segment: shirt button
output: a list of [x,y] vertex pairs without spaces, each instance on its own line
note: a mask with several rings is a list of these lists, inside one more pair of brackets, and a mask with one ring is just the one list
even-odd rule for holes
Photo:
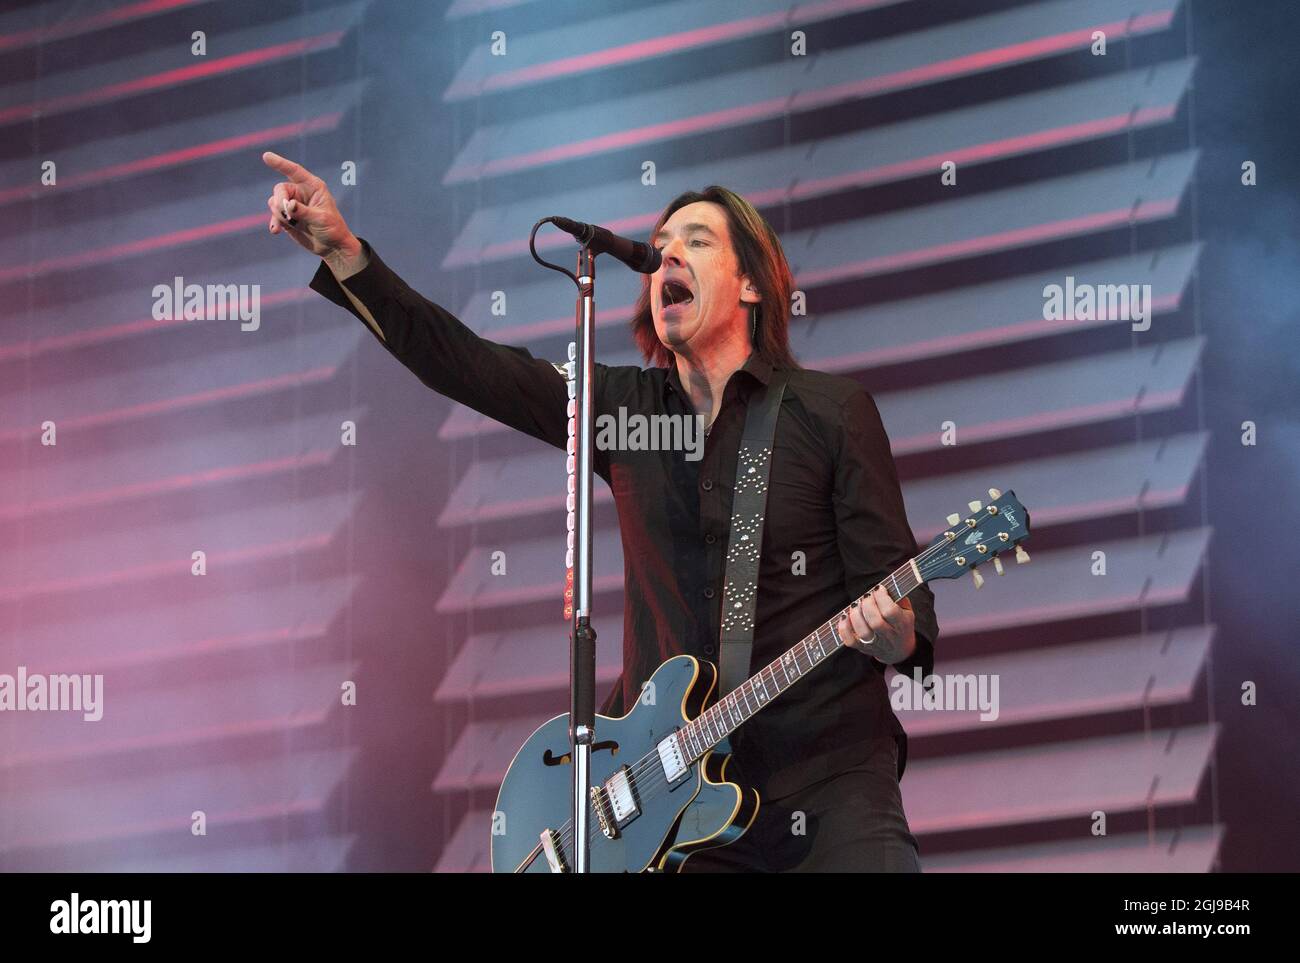
[[711,491],[713,487],[713,483],[711,479],[705,479],[702,483],[702,488],[706,491]]
[[715,535],[712,533],[707,533],[705,539],[707,544],[714,544],[717,540]]
[[712,655],[714,651],[714,646],[711,644],[706,644],[703,650],[706,655]]
[[704,588],[704,595],[706,599],[710,599],[714,597],[714,590],[711,588]]

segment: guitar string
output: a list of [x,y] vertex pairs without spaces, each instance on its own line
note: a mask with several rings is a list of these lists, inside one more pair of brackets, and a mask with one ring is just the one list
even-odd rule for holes
[[[669,784],[661,765],[656,766],[659,760],[658,752],[648,753],[628,767],[628,776],[635,781],[639,790],[638,795],[642,800],[649,800],[656,797],[662,789]],[[770,672],[776,682],[775,667],[784,661],[785,655],[802,646],[806,646],[810,637],[816,637],[820,647],[821,643],[820,635],[823,629],[828,631],[831,639],[835,640],[836,648],[848,646],[839,637],[833,626],[850,611],[851,607],[841,610],[786,652],[763,668],[746,682],[750,682],[755,678],[760,678],[765,673]],[[928,562],[932,554],[953,545],[953,541],[945,541],[931,546],[911,560],[917,562],[919,568],[922,562]],[[559,834],[562,851],[567,845],[572,843],[575,836],[572,817],[560,827]],[[777,697],[771,697],[760,703],[759,708],[735,726],[728,723],[723,738],[735,731],[755,714],[785,691],[778,686]],[[612,842],[599,829],[598,820],[594,816],[589,822],[589,844],[601,840]],[[898,583],[897,576],[900,571],[906,571],[905,581],[916,578],[909,562],[895,570],[890,576],[878,585],[893,581],[897,589]],[[810,658],[808,668],[799,671],[795,679],[790,681],[787,672],[787,689],[802,678],[804,674],[834,654],[835,650],[823,656],[820,660],[814,661]],[[719,703],[715,703],[690,722],[695,724],[707,714],[716,712]],[[923,579],[900,593],[899,600],[904,597],[927,580]],[[722,740],[719,738],[696,759],[702,759]],[[648,769],[652,777],[641,783],[640,778]],[[793,656],[796,667],[798,667],[798,656]],[[706,739],[714,738],[706,732]],[[535,856],[526,862],[532,862]]]
[[[775,673],[776,666],[784,662],[786,656],[802,646],[806,648],[810,637],[817,638],[819,649],[822,643],[821,632],[826,629],[837,648],[815,661],[809,657],[808,669],[798,669],[798,655],[791,656],[798,672],[794,680],[790,680],[788,672],[781,666],[787,680],[786,688],[790,688],[809,671],[828,659],[839,647],[848,647],[835,630],[835,624],[851,611],[851,606],[841,610],[749,679],[734,691],[739,691],[744,685],[762,677],[766,673],[770,672],[778,687],[777,695],[760,702],[759,707],[737,725],[726,719],[723,737],[716,740],[698,756],[691,760],[689,766],[708,755],[721,740],[737,730],[754,715],[785,691],[780,686]],[[657,751],[645,755],[627,768],[627,776],[636,783],[639,797],[643,800],[653,799],[669,783],[661,764],[656,766],[660,761]],[[953,545],[955,540],[936,543],[893,572],[889,577],[878,584],[883,585],[891,581],[898,587],[898,571],[906,572],[905,581],[916,578],[910,563],[915,560],[919,569],[922,563],[930,561],[932,555]],[[558,835],[562,852],[573,841],[575,835],[572,817],[559,828]],[[598,821],[594,816],[594,808],[589,800],[588,804],[593,810],[589,824],[589,844],[601,840],[612,842],[599,829]],[[719,715],[720,700],[703,711],[678,732],[679,734],[711,713]],[[904,598],[927,580],[923,579],[901,592],[898,600]],[[641,777],[649,770],[651,777],[660,776],[658,780],[651,778],[642,783]],[[523,865],[527,865],[534,861],[539,854],[535,852]],[[1015,543],[1007,542],[1008,550]],[[706,729],[705,737],[712,740]]]

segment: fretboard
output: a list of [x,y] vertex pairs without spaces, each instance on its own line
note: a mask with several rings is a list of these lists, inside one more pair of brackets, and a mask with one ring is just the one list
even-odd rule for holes
[[[835,631],[835,626],[850,610],[851,606],[842,609],[811,633],[757,673],[725,695],[676,734],[682,753],[690,763],[696,761],[825,660],[844,644]],[[914,561],[908,561],[882,582],[892,599],[897,602],[921,584]]]

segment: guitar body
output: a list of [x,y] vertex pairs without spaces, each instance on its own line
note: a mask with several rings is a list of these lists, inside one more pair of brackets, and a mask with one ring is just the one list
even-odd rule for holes
[[[589,815],[591,832],[590,865],[591,872],[679,871],[693,852],[729,844],[746,832],[759,810],[758,792],[725,780],[729,756],[713,750],[688,767],[685,774],[668,783],[657,755],[658,744],[698,716],[716,685],[716,667],[689,656],[677,656],[660,665],[648,683],[655,698],[650,706],[640,699],[630,713],[620,718],[597,716],[596,741],[590,754],[590,784],[595,787],[641,760],[630,780],[637,807],[635,815],[620,824],[613,839],[604,833],[594,812]],[[558,832],[558,850],[567,871],[572,871],[572,839],[562,834],[572,823],[573,768],[570,754],[568,714],[562,714],[541,725],[518,751],[508,770],[497,799],[491,846],[493,872],[553,872],[540,844],[541,835],[548,829]]]

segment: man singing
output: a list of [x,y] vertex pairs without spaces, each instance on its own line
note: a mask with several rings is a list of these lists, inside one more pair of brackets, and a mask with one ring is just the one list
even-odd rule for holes
[[[887,437],[872,396],[855,380],[800,368],[789,352],[788,320],[793,280],[778,238],[752,204],[717,186],[679,196],[665,208],[651,235],[663,265],[645,280],[632,322],[633,337],[650,367],[596,365],[595,414],[702,416],[707,429],[702,459],[671,451],[594,451],[594,469],[612,488],[619,517],[625,567],[624,670],[600,714],[620,717],[634,705],[644,684],[662,662],[681,653],[717,661],[725,557],[738,452],[749,397],[779,370],[788,376],[773,444],[760,566],[752,665],[763,666],[916,554]],[[898,604],[878,588],[836,626],[852,653],[832,660],[759,713],[731,737],[734,756],[727,776],[758,788],[763,802],[754,823],[736,843],[688,857],[685,871],[920,871],[917,848],[903,811],[898,784],[906,764],[906,737],[889,703],[884,666],[930,675],[938,630],[930,588],[923,585]],[[285,177],[268,198],[271,234],[285,233],[323,261],[310,286],[366,323],[386,349],[433,390],[561,449],[567,445],[567,380],[552,362],[480,337],[445,310],[410,289],[345,223],[323,181],[297,164],[268,151],[263,161]]]

